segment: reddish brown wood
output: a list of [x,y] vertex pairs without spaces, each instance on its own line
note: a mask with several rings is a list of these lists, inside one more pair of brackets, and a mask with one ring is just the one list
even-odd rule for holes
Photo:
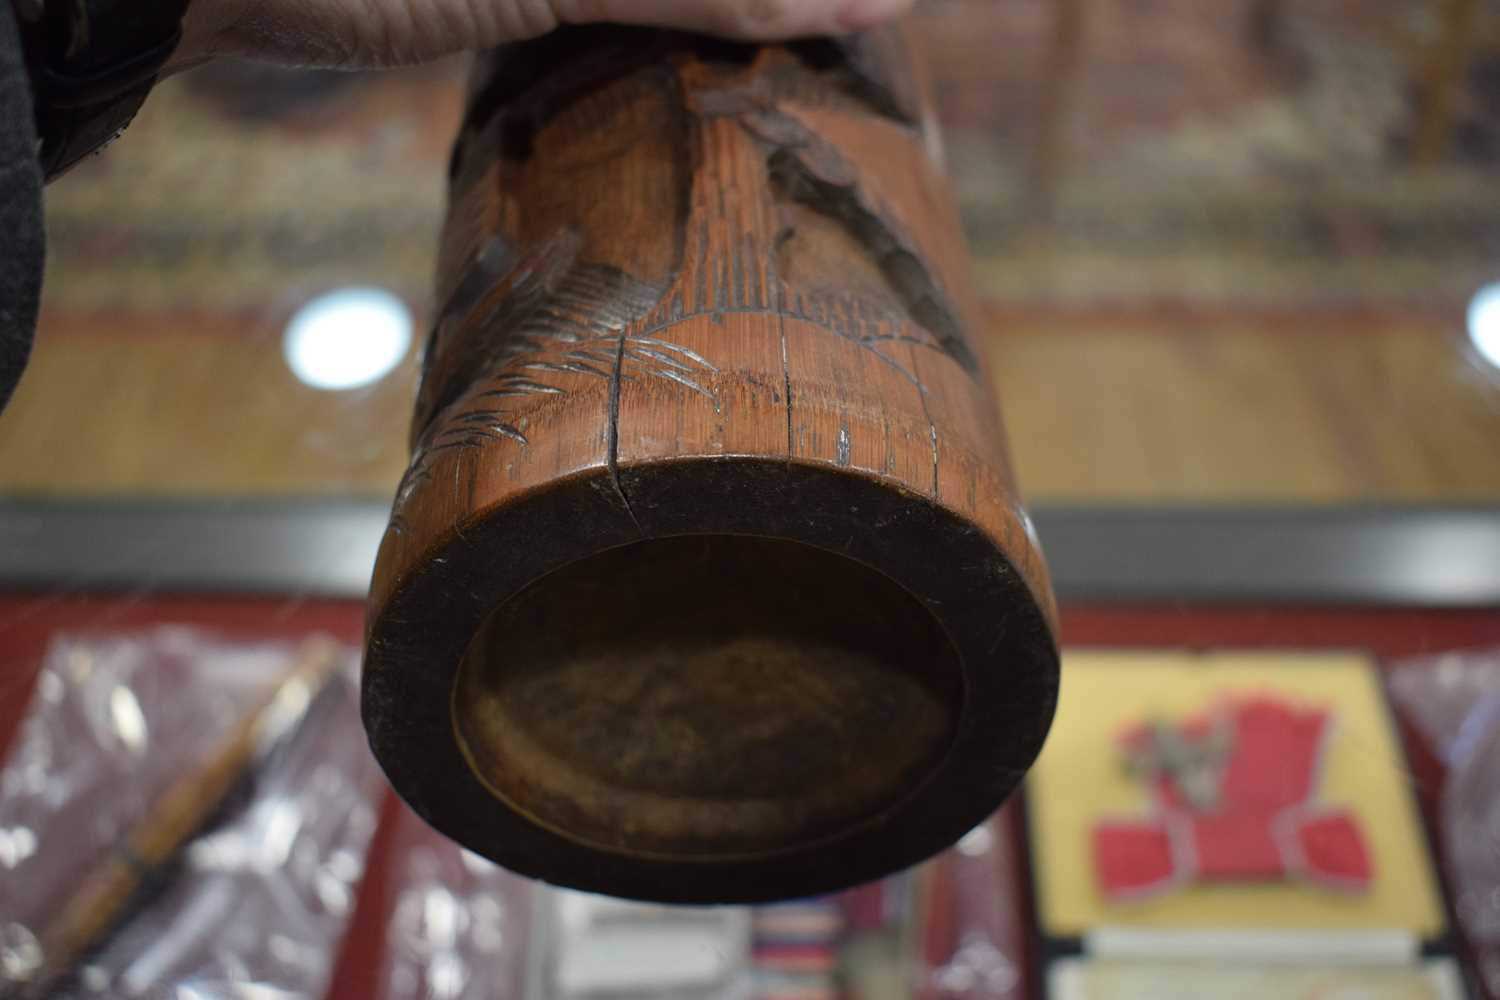
[[1030,764],[1052,719],[1057,665],[1049,581],[1013,484],[982,354],[967,332],[977,322],[967,259],[916,69],[899,33],[759,49],[658,32],[574,29],[498,53],[479,73],[453,166],[452,207],[438,270],[442,315],[429,345],[414,428],[413,462],[398,494],[372,587],[363,705],[373,747],[398,791],[438,829],[519,872],[593,890],[654,899],[731,901],[809,894],[876,877],[944,848],[998,806]]

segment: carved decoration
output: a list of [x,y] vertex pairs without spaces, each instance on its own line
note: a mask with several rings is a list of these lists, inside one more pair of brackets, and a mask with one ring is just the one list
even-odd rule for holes
[[1052,715],[1056,665],[1047,577],[1013,487],[974,324],[965,250],[941,174],[920,80],[899,32],[758,48],[648,30],[572,29],[496,53],[480,70],[451,168],[452,201],[439,264],[440,315],[428,343],[412,448],[372,590],[364,711],[374,747],[399,791],[428,819],[472,848],[527,873],[595,890],[662,899],[722,901],[806,894],[876,876],[953,841],[1002,800],[1034,756]]

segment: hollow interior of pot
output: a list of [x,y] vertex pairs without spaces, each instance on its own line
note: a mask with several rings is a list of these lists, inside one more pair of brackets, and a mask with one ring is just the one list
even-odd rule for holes
[[703,861],[783,852],[834,838],[881,820],[940,766],[954,740],[965,697],[959,655],[933,612],[889,576],[836,552],[786,540],[734,535],[699,535],[645,540],[587,557],[538,580],[493,610],[471,642],[454,683],[452,710],[456,737],[473,771],[493,794],[540,825],[589,846],[625,854]]

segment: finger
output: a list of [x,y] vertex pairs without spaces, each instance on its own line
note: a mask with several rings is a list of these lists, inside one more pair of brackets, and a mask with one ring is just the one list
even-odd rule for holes
[[297,65],[357,67],[417,63],[465,49],[481,49],[546,33],[558,24],[607,22],[675,28],[747,40],[772,40],[820,34],[837,34],[869,27],[908,11],[915,0],[194,0],[185,29],[190,41],[179,55],[183,60],[222,53]]
[[915,0],[552,0],[552,7],[559,21],[566,23],[610,22],[671,27],[748,40],[770,40],[824,34],[836,34],[870,27],[909,11]]

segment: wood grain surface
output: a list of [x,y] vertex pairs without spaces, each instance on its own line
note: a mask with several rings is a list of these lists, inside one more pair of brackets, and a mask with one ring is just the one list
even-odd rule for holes
[[654,899],[722,901],[807,895],[891,872],[950,844],[1001,803],[1035,755],[1053,712],[1057,668],[1049,581],[1012,479],[986,362],[972,332],[979,319],[958,219],[941,172],[920,70],[900,32],[762,48],[618,28],[567,31],[499,53],[478,72],[452,168],[451,208],[440,253],[437,320],[426,352],[408,467],[372,584],[363,706],[372,744],[398,791],[438,829],[520,872],[583,888]]

